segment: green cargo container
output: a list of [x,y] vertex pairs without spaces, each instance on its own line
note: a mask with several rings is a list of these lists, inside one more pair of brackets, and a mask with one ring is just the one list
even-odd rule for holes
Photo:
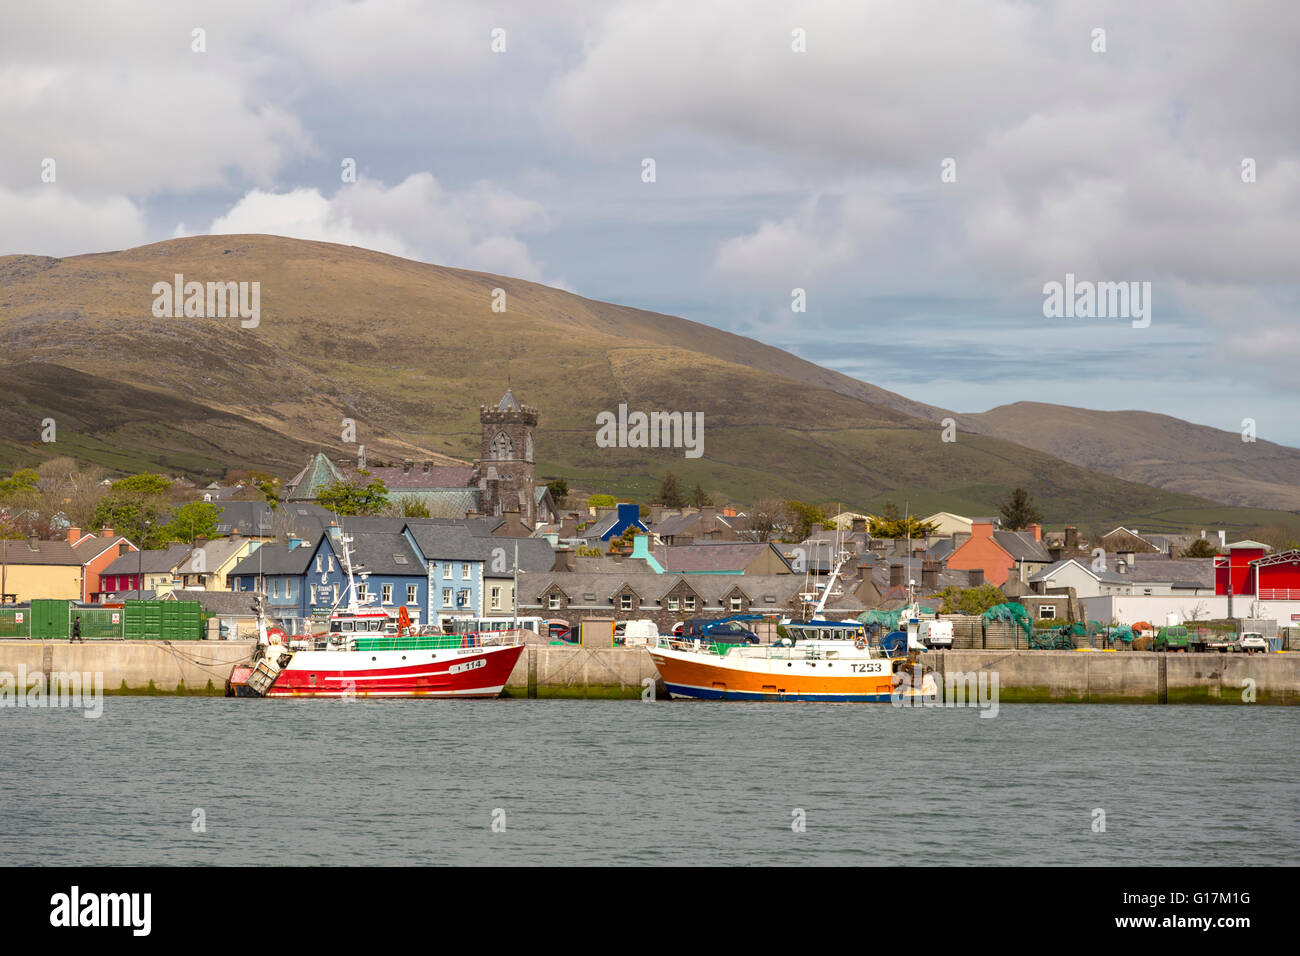
[[69,601],[56,599],[33,599],[31,603],[31,638],[43,640],[68,640],[70,632]]
[[196,601],[149,601],[129,600],[124,603],[126,612],[124,634],[126,640],[201,640],[203,636],[203,616],[200,603]]

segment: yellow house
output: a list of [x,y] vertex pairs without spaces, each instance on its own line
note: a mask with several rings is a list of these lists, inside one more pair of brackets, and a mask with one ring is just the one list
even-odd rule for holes
[[82,556],[65,540],[42,540],[33,539],[0,541],[0,592],[5,602],[25,602],[34,599],[57,599],[78,600],[82,599],[85,569]]
[[247,538],[236,534],[229,537],[208,541],[200,540],[176,570],[177,581],[170,590],[198,590],[221,591],[229,590],[228,575],[238,562],[256,550],[262,542],[258,539]]

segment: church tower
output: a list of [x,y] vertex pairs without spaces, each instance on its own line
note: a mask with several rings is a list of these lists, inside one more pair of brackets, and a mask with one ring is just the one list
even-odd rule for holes
[[509,388],[495,407],[484,405],[479,408],[482,433],[480,458],[475,462],[474,483],[479,490],[480,510],[484,515],[499,515],[517,509],[521,520],[531,528],[536,522],[535,473],[533,431],[538,421],[538,410],[520,404]]

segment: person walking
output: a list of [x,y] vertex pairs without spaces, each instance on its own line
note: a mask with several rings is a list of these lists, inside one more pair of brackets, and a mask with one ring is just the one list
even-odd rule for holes
[[85,642],[81,635],[81,627],[80,616],[77,616],[74,622],[72,630],[72,634],[70,642]]

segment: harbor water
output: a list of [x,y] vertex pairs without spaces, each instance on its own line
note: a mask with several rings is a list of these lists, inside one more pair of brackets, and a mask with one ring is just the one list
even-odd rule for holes
[[1003,705],[991,720],[976,710],[863,705],[549,700],[239,700],[219,698],[120,697],[104,700],[102,717],[87,720],[78,709],[0,709],[0,865],[409,864],[831,864],[1293,865],[1300,862],[1300,764],[1291,745],[1298,721],[1292,708],[1098,705]]

